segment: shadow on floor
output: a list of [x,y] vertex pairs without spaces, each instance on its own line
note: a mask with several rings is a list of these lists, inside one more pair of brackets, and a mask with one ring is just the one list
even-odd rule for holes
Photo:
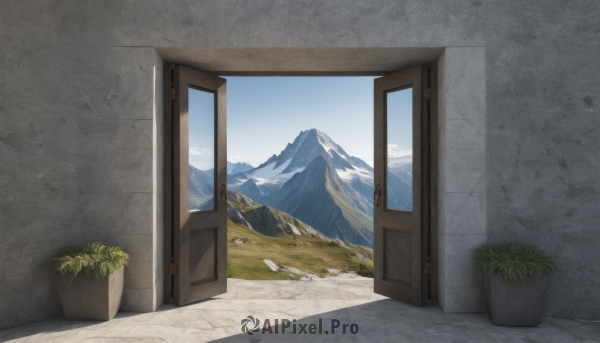
[[[26,325],[11,328],[3,330],[0,330],[0,342],[5,342],[13,340],[41,334],[47,334],[58,333],[90,327],[104,324],[104,321],[70,321],[61,316]],[[130,313],[123,313],[126,315]]]
[[[417,307],[372,294],[372,282],[356,282],[326,281],[314,282],[280,281],[262,282],[239,280],[230,280],[228,292],[220,296],[185,306],[163,305],[155,312],[142,314],[119,312],[113,320],[105,322],[86,322],[68,321],[58,318],[0,331],[0,341],[31,342],[264,342],[526,342],[595,342],[600,335],[600,322],[568,320],[545,318],[540,326],[535,328],[515,328],[493,326],[486,313],[445,313],[435,306]],[[242,331],[241,321],[247,319],[246,327],[250,330],[259,329],[250,335]],[[271,327],[262,332],[267,318]]]
[[[238,326],[239,334],[216,339],[191,335],[190,341],[231,342],[392,342],[562,342],[595,342],[600,336],[600,323],[596,322],[574,321],[546,318],[539,327],[527,328],[494,326],[486,313],[443,313],[438,307],[430,306],[421,308],[404,304],[388,299],[328,311],[305,317],[288,315],[277,316],[274,311],[271,315],[247,313],[255,318],[244,317],[239,320],[247,319],[246,327],[253,334],[242,333],[242,324]],[[288,320],[284,335],[283,318]],[[264,326],[268,318],[271,328]],[[279,324],[275,327],[275,318]],[[319,334],[319,323],[322,329]]]

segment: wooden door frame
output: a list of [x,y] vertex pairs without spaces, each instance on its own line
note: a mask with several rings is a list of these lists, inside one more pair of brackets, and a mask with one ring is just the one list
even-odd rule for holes
[[430,268],[429,294],[428,298],[431,303],[437,305],[439,297],[438,291],[439,287],[439,246],[438,241],[439,229],[439,178],[440,174],[439,167],[439,155],[440,143],[438,131],[439,124],[438,89],[438,65],[436,61],[429,65],[429,77],[430,99],[428,106],[429,113],[428,132],[428,149],[427,149],[429,165],[427,169],[428,175],[427,179],[429,186],[429,215],[427,216],[428,222],[427,235],[426,244],[428,248]]
[[174,252],[173,241],[173,161],[172,157],[173,153],[173,112],[172,89],[174,85],[173,64],[167,62],[163,62],[163,95],[164,113],[163,117],[164,157],[163,173],[164,181],[164,220],[163,271],[164,284],[163,291],[163,304],[169,304],[173,303],[173,287],[174,279],[172,273],[172,265],[174,262],[173,250]]
[[[437,61],[424,63],[430,65],[430,77],[429,84],[431,90],[428,144],[429,160],[428,176],[429,196],[429,214],[428,218],[429,228],[423,227],[423,261],[427,261],[426,253],[429,252],[431,266],[429,283],[423,282],[423,293],[428,294],[431,304],[437,304],[438,300],[439,278],[439,265],[438,226],[439,194],[438,187],[439,167],[438,155],[439,151],[438,122]],[[164,198],[163,277],[164,281],[163,294],[163,304],[172,304],[172,292],[173,278],[171,271],[173,248],[173,203],[172,199],[173,189],[172,151],[173,147],[173,104],[171,100],[172,76],[172,68],[175,64],[163,60],[163,119],[164,157],[163,162]],[[261,72],[253,73],[220,72],[217,76],[354,76],[384,76],[389,73],[357,72],[337,72],[333,73],[321,72],[317,73],[307,72],[284,73],[280,72]]]

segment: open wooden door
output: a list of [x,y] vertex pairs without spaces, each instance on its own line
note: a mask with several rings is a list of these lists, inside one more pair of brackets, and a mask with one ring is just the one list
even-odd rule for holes
[[375,79],[374,90],[374,148],[374,177],[375,191],[374,224],[374,289],[376,293],[420,306],[427,302],[428,290],[427,275],[428,235],[428,169],[428,99],[429,66],[419,65],[379,78]]
[[173,300],[176,305],[182,305],[201,300],[227,292],[227,251],[226,236],[227,232],[226,163],[226,80],[206,73],[178,65],[173,69],[172,108],[172,163],[173,167],[172,182],[172,218],[173,222],[172,249],[173,263],[171,267]]

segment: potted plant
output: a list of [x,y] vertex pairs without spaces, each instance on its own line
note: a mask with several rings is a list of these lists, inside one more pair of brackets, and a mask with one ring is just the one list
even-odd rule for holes
[[535,248],[524,245],[512,244],[494,245],[483,246],[477,249],[476,254],[477,263],[483,270],[484,289],[489,314],[494,325],[511,326],[537,326],[541,321],[543,315],[548,285],[548,275],[559,270],[557,264],[544,254]]
[[66,249],[46,262],[45,267],[56,270],[61,277],[57,277],[57,282],[61,304],[65,318],[72,320],[111,320],[119,310],[123,291],[124,275],[124,267],[128,264],[129,256],[121,247],[107,246],[98,242]]

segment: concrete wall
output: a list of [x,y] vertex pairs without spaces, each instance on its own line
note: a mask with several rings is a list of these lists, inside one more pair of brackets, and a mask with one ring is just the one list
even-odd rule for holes
[[[154,149],[153,86],[154,49],[106,48],[99,57],[97,51],[82,52],[80,46],[54,42],[35,26],[36,18],[32,18],[30,31],[21,43],[2,36],[2,60],[0,146],[0,186],[2,190],[0,204],[1,249],[2,253],[0,292],[0,327],[12,326],[61,314],[52,272],[40,269],[45,260],[67,246],[95,241],[122,246],[132,256],[126,273],[123,309],[130,311],[153,311],[152,267],[154,231],[163,228],[153,208],[157,193],[154,164]],[[2,16],[3,32],[12,24]]]
[[600,226],[600,113],[597,107],[600,102],[600,46],[600,3],[592,1],[552,1],[550,6],[535,2],[518,6],[493,6],[486,16],[486,48],[488,93],[487,130],[488,159],[486,166],[488,173],[487,211],[488,239],[492,242],[519,241],[539,247],[557,261],[563,271],[551,277],[546,314],[554,317],[600,319],[600,263]]
[[438,153],[439,169],[438,227],[439,257],[439,281],[438,294],[440,307],[447,312],[481,312],[487,310],[484,298],[481,271],[477,268],[473,250],[487,241],[486,218],[486,105],[485,47],[452,47],[447,49],[438,60],[438,137],[440,144]]
[[[600,73],[600,3],[593,1],[482,1],[458,2],[409,0],[405,1],[307,1],[280,2],[263,0],[206,2],[122,1],[40,1],[6,2],[0,6],[0,222],[3,235],[0,244],[0,329],[61,314],[49,272],[38,269],[48,257],[69,245],[96,240],[125,247],[133,257],[127,273],[124,310],[151,312],[160,301],[161,164],[159,98],[154,98],[160,65],[154,47],[355,47],[484,47],[486,88],[485,171],[478,169],[479,159],[472,167],[484,177],[485,190],[465,184],[453,191],[448,180],[444,191],[475,208],[485,201],[487,217],[472,219],[485,221],[486,230],[458,225],[443,245],[448,257],[465,245],[477,245],[486,234],[489,242],[522,241],[541,248],[558,261],[564,271],[551,278],[547,316],[600,319],[600,266],[598,260],[600,190],[600,118],[597,111]],[[444,293],[446,310],[460,310],[460,295],[476,287],[445,269],[444,287],[458,290]],[[472,98],[453,104],[446,87],[445,134],[462,134],[469,113],[454,118]],[[449,71],[466,68],[457,75],[481,72],[478,66],[452,59],[454,51],[447,48],[445,58]],[[480,152],[445,145],[445,154],[466,160]],[[445,222],[449,231],[448,213],[461,213],[445,205]],[[445,84],[450,85],[454,74],[447,74]],[[458,262],[466,256],[455,255]]]

